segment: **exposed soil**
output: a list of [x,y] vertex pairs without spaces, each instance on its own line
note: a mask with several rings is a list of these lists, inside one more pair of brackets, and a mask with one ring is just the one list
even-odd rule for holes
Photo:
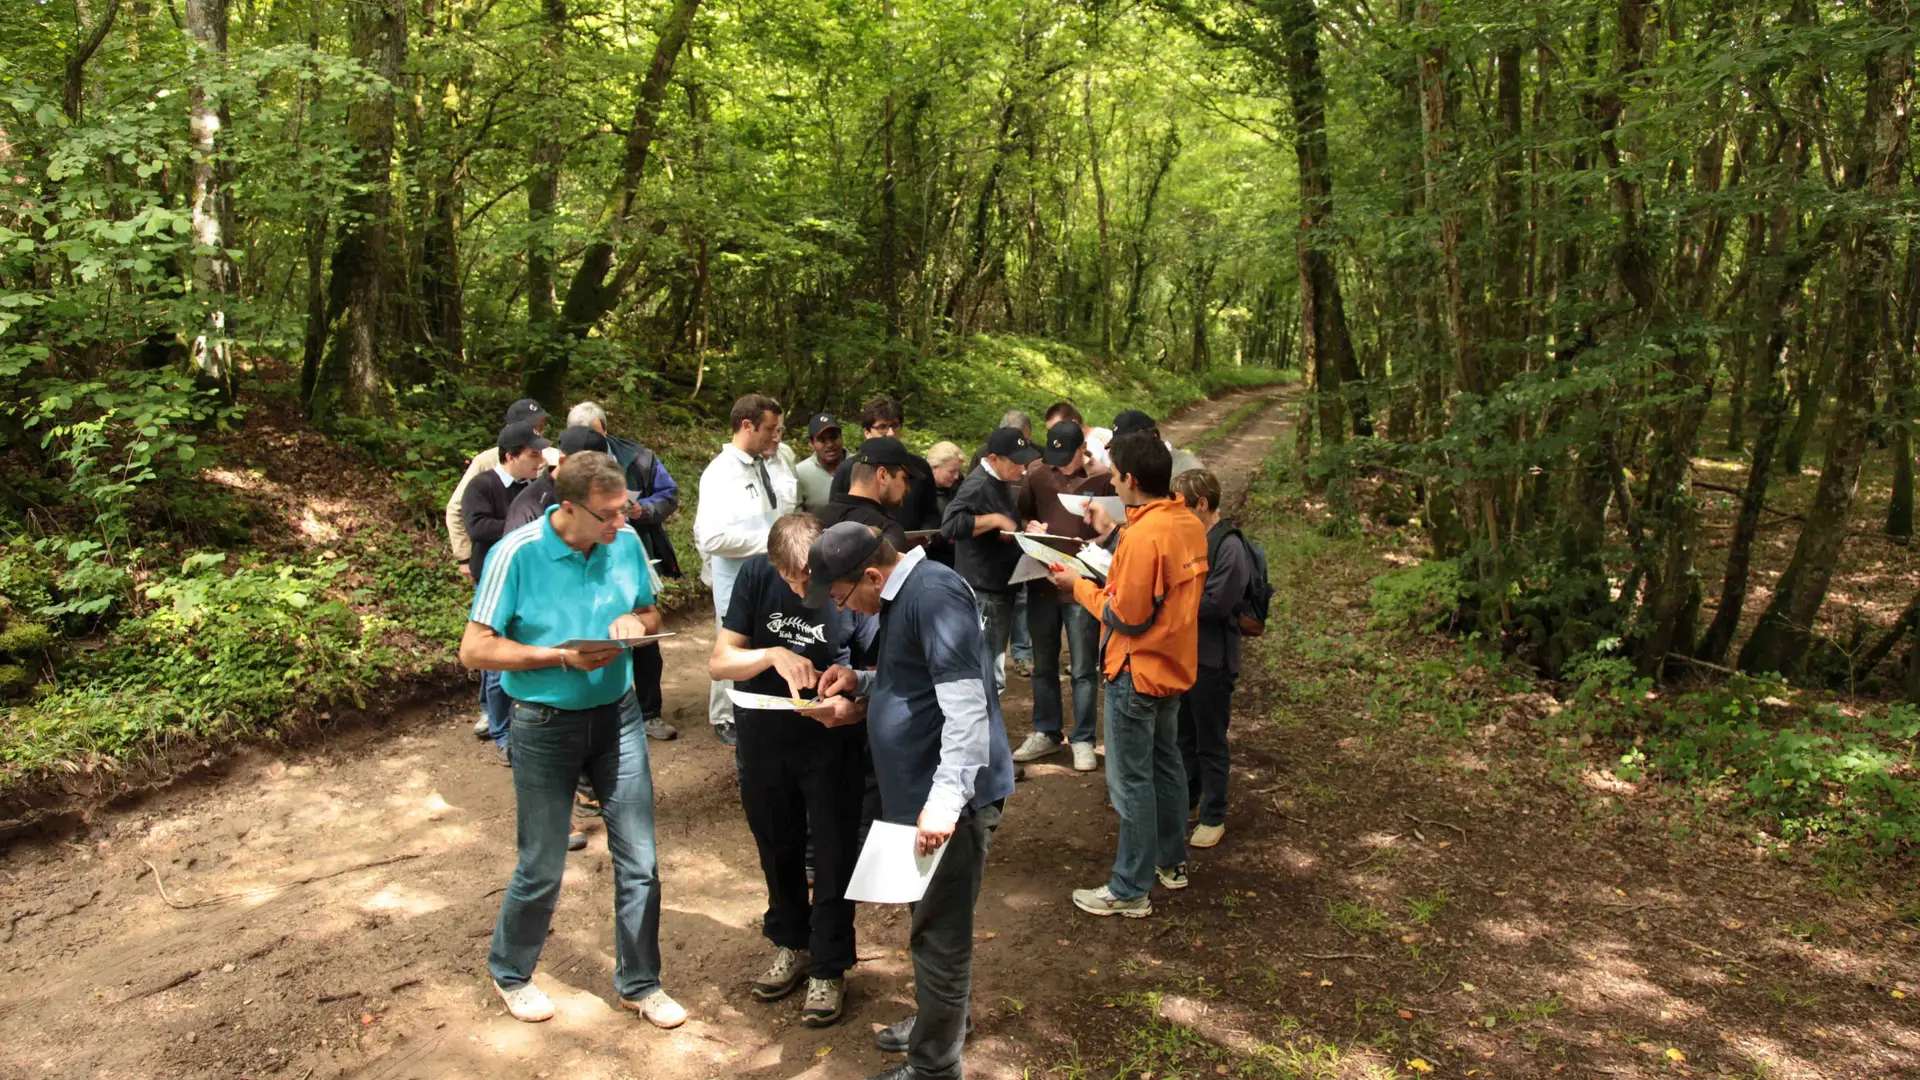
[[[1443,1076],[1736,1073],[1839,1078],[1920,1071],[1913,1007],[1920,982],[1915,946],[1889,895],[1844,899],[1752,858],[1734,836],[1670,836],[1686,809],[1641,800],[1539,754],[1516,717],[1545,703],[1521,692],[1465,741],[1373,723],[1359,645],[1367,569],[1329,556],[1277,584],[1321,636],[1273,635],[1254,644],[1237,704],[1235,791],[1225,843],[1194,856],[1192,888],[1157,895],[1148,920],[1090,920],[1070,907],[1067,891],[1104,880],[1115,838],[1101,775],[1073,773],[1063,754],[1030,767],[996,838],[979,907],[970,1076],[1391,1074],[1416,1057]],[[16,844],[0,864],[0,1077],[563,1078],[862,1077],[899,1063],[871,1048],[871,1029],[912,1009],[903,911],[863,905],[846,1021],[823,1032],[799,1027],[797,1000],[761,1006],[745,990],[768,954],[756,928],[765,900],[753,847],[731,783],[731,755],[704,727],[709,620],[693,617],[667,646],[669,714],[684,735],[652,749],[665,902],[663,982],[695,1019],[663,1033],[619,1010],[612,993],[611,876],[603,837],[591,823],[589,849],[573,856],[538,981],[560,1009],[545,1025],[511,1021],[487,985],[483,955],[514,856],[510,777],[470,735],[473,704],[464,696],[296,752],[247,751],[194,783],[104,815],[66,840]],[[1239,491],[1286,429],[1287,410],[1275,406],[1209,446],[1205,457]],[[1165,426],[1175,442],[1190,440],[1257,394],[1220,398]],[[1413,641],[1389,663],[1453,662],[1447,645]],[[1028,730],[1028,695],[1017,679],[1005,709],[1015,742]]]

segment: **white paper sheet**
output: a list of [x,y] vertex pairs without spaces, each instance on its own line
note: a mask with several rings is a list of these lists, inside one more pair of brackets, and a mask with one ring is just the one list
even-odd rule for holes
[[1094,496],[1060,493],[1057,497],[1063,506],[1071,513],[1084,516],[1090,503],[1100,505],[1108,515],[1109,519],[1117,523],[1125,523],[1125,505],[1118,496]]
[[1079,559],[1102,576],[1110,573],[1114,553],[1097,545],[1089,543],[1083,546],[1079,553]]
[[876,820],[872,825],[845,893],[846,899],[858,902],[896,904],[916,902],[922,898],[933,875],[950,844],[941,846],[930,856],[922,857],[917,854],[917,828]]
[[730,687],[727,692],[734,705],[741,708],[770,711],[810,711],[822,707],[822,702],[818,700],[772,696],[739,691]]

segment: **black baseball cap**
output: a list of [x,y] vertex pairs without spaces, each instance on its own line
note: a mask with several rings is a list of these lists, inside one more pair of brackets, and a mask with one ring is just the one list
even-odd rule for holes
[[1118,413],[1111,427],[1115,439],[1126,435],[1149,430],[1156,427],[1155,421],[1145,412],[1135,409],[1128,409]]
[[508,426],[524,423],[532,425],[545,418],[548,414],[536,400],[528,398],[519,400],[510,405],[506,413],[505,422]]
[[568,428],[561,433],[557,443],[560,453],[564,455],[570,455],[585,452],[596,452],[607,453],[608,447],[606,437],[591,427],[581,426],[574,426]]
[[855,463],[879,467],[904,468],[912,477],[929,478],[931,474],[923,459],[913,454],[897,439],[890,437],[875,437],[864,440],[853,459]]
[[985,444],[985,453],[1005,457],[1020,465],[1027,465],[1041,456],[1040,451],[1034,448],[1018,428],[1004,427],[994,431]]
[[514,452],[526,446],[538,451],[543,451],[553,444],[539,436],[530,421],[505,425],[497,437],[496,445],[504,454]]
[[840,579],[864,566],[882,541],[880,535],[869,526],[856,522],[844,521],[824,529],[809,549],[808,564],[810,579],[803,603],[810,608],[821,608],[830,602],[833,587]]
[[1078,421],[1062,420],[1048,429],[1046,448],[1041,455],[1046,464],[1057,467],[1064,467],[1070,464],[1077,452],[1084,443],[1084,434]]
[[809,440],[816,438],[824,431],[831,430],[840,430],[842,426],[839,421],[830,414],[823,413],[813,416],[810,420],[808,426],[808,434]]

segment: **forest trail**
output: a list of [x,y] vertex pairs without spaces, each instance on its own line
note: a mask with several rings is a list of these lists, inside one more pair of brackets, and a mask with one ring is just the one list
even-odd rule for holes
[[[860,1077],[897,1064],[871,1047],[871,1030],[912,1010],[903,910],[863,906],[846,1020],[821,1032],[797,1024],[798,1001],[756,1004],[745,989],[768,955],[757,928],[765,897],[753,845],[730,780],[731,756],[703,724],[711,620],[694,614],[668,645],[667,710],[683,737],[652,748],[664,898],[663,983],[694,1016],[684,1028],[662,1033],[618,1009],[613,995],[609,857],[596,822],[586,851],[570,856],[561,904],[536,978],[560,1010],[548,1024],[511,1021],[485,981],[485,946],[514,857],[511,779],[469,732],[473,709],[465,695],[296,752],[243,751],[211,778],[96,817],[83,842],[18,844],[0,867],[0,939],[10,960],[0,982],[0,1075],[11,1077],[289,1077],[294,1079],[437,1080],[505,1075],[565,1078]],[[1115,838],[1101,773],[1074,774],[1061,755],[1030,767],[994,844],[979,910],[975,998],[979,1030],[967,1051],[970,1076],[1019,1077],[1022,1043],[995,1022],[1005,1002],[1080,1000],[1093,982],[1077,950],[1057,946],[1075,917],[1066,893],[1104,878]],[[1183,446],[1229,421],[1199,451],[1228,483],[1231,506],[1287,426],[1284,394],[1262,389],[1202,402],[1162,426],[1167,437]],[[1005,702],[1013,742],[1026,735],[1031,697],[1016,679]]]

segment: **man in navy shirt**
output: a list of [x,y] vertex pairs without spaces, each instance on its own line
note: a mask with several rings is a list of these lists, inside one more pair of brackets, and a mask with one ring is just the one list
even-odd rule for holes
[[[827,1027],[842,1016],[844,974],[855,962],[854,904],[843,896],[857,859],[864,780],[864,709],[842,700],[844,722],[824,723],[799,712],[734,708],[742,802],[757,845],[769,894],[762,931],[777,949],[771,967],[754,982],[751,993],[760,1001],[777,1001],[808,982],[800,1021],[810,1027]],[[778,519],[769,533],[767,554],[748,560],[738,578],[710,660],[710,676],[733,681],[735,691],[783,697],[813,697],[821,673],[871,646],[878,624],[869,616],[805,602],[808,551],[822,528],[813,516],[798,512]],[[810,841],[815,872],[810,896],[806,870]]]
[[974,915],[989,839],[1014,784],[1013,766],[994,686],[993,662],[971,588],[954,570],[926,560],[923,547],[899,554],[870,527],[845,521],[824,531],[810,550],[808,602],[874,615],[880,618],[877,670],[861,673],[837,664],[821,678],[820,694],[866,697],[868,736],[881,793],[881,820],[916,826],[920,855],[948,847],[921,900],[913,906],[910,938],[915,971],[917,1015],[880,1032],[875,1041],[884,1049],[906,1049],[908,1063],[874,1080],[960,1077],[969,1005]]

